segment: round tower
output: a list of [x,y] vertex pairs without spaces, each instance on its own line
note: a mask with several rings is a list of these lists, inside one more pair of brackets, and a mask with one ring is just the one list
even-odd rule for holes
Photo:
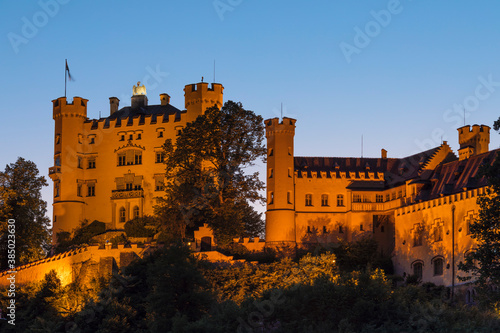
[[80,97],[74,97],[72,103],[67,102],[66,97],[62,97],[52,101],[53,103],[53,118],[55,122],[54,155],[54,166],[49,168],[49,176],[54,181],[53,222],[53,243],[57,243],[57,233],[64,231],[70,232],[79,225],[83,218],[84,200],[84,195],[83,191],[87,189],[83,185],[83,159],[80,153],[83,142],[83,126],[84,122],[87,118],[87,100]]
[[280,123],[279,118],[269,119],[265,121],[268,154],[267,159],[267,199],[266,222],[266,246],[276,247],[279,246],[285,246],[296,247],[295,215],[294,174],[294,147],[295,119],[284,117]]
[[187,122],[193,121],[200,115],[204,114],[206,109],[215,105],[220,109],[223,104],[223,91],[224,87],[218,83],[212,83],[209,87],[209,83],[204,82],[186,85],[184,89],[185,103],[185,107],[187,111]]

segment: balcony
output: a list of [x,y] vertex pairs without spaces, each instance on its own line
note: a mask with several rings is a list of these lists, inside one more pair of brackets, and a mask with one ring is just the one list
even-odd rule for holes
[[112,194],[111,199],[118,199],[137,198],[142,198],[144,195],[142,188],[141,190],[112,190]]
[[367,203],[369,202],[359,203],[353,202],[352,205],[352,211],[383,211],[398,208],[402,206],[402,200],[400,199],[396,199],[394,200],[388,201],[381,203]]
[[61,173],[61,167],[59,166],[52,166],[54,167],[50,167],[49,170],[49,175],[51,175],[57,173]]

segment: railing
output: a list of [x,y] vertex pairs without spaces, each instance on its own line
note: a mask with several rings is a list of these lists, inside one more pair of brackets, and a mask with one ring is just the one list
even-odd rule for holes
[[140,190],[113,190],[112,193],[111,199],[115,199],[134,198],[139,198],[143,197],[143,191],[142,189]]
[[382,211],[401,207],[402,205],[402,200],[400,199],[395,199],[397,200],[393,200],[382,203],[357,203],[353,202],[352,205],[352,211]]

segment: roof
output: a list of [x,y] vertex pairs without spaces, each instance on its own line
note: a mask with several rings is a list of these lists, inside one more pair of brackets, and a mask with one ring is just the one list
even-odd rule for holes
[[437,198],[444,195],[448,195],[462,192],[466,189],[473,189],[483,187],[488,185],[486,178],[479,175],[480,167],[486,164],[492,164],[500,152],[500,149],[497,149],[459,161],[459,160],[439,165],[433,172],[415,200],[423,201]]
[[[384,184],[385,188],[397,186],[404,183],[408,180],[418,178],[421,173],[424,173],[424,169],[445,145],[441,145],[432,149],[403,158],[374,158],[352,157],[294,157],[294,168],[298,173],[298,177],[302,179],[302,172],[307,172],[307,177],[316,172],[318,177],[321,177],[321,172],[326,172],[326,177],[330,178],[330,172],[336,172],[338,178],[340,172],[346,172],[346,178],[350,178],[350,173],[354,172],[359,181],[359,175],[364,174],[365,178],[368,179],[368,173],[373,172],[377,181],[379,172],[384,174]],[[374,184],[364,184],[354,183],[349,186],[369,188],[373,188]],[[451,156],[446,156],[445,161],[458,159],[451,152]],[[373,181],[360,181],[363,183],[372,183]]]

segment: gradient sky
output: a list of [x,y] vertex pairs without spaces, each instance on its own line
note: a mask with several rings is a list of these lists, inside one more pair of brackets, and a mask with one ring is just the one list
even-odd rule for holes
[[[285,116],[296,118],[295,155],[312,156],[360,156],[362,135],[364,157],[379,157],[381,148],[388,150],[388,157],[402,157],[440,145],[446,139],[454,151],[458,149],[457,127],[463,126],[462,104],[466,110],[466,124],[492,124],[500,115],[500,3],[496,1],[355,1],[316,1],[200,0],[184,1],[66,0],[12,1],[0,0],[0,76],[3,82],[0,89],[1,141],[0,168],[16,161],[18,156],[34,161],[51,185],[42,192],[50,208],[52,201],[52,183],[48,177],[48,169],[53,163],[53,125],[51,100],[64,95],[64,61],[66,57],[75,82],[68,82],[67,95],[88,98],[88,117],[109,116],[109,96],[119,97],[121,107],[129,105],[133,86],[138,80],[146,82],[149,104],[159,104],[159,93],[168,93],[174,106],[184,109],[183,87],[187,84],[213,80],[213,62],[216,61],[216,81],[225,85],[224,99],[242,102],[243,106],[266,118],[279,117],[282,102]],[[500,147],[500,134],[492,132],[490,150]]]

